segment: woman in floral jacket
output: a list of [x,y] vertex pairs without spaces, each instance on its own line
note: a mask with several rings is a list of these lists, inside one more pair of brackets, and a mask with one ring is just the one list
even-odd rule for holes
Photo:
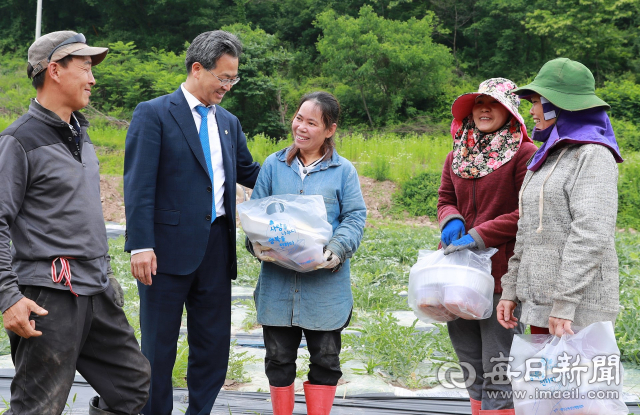
[[[498,303],[502,290],[500,282],[502,275],[506,273],[509,259],[513,254],[518,220],[518,193],[527,170],[526,162],[538,150],[528,137],[524,121],[518,110],[520,99],[509,91],[517,86],[507,78],[492,78],[481,83],[478,92],[465,94],[456,99],[452,107],[453,120],[451,130],[454,142],[452,152],[447,156],[443,170],[438,205],[438,219],[442,231],[441,242],[446,254],[462,249],[495,247],[499,250],[492,258],[492,274],[495,281],[494,304]],[[522,325],[517,325],[507,332],[501,327],[494,313],[488,320],[455,320],[447,323],[450,337],[463,369],[474,415],[514,414],[512,399],[502,391],[511,391],[509,379],[494,375],[508,357],[514,333],[522,333]]]

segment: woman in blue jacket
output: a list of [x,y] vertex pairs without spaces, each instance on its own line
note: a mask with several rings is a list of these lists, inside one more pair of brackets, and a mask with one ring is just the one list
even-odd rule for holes
[[294,407],[294,386],[297,352],[304,332],[310,355],[308,381],[304,383],[304,391],[309,415],[329,415],[337,384],[342,374],[340,368],[341,332],[349,323],[353,302],[351,290],[349,258],[355,253],[361,241],[366,217],[366,210],[356,170],[349,161],[337,154],[333,137],[336,130],[340,107],[335,97],[325,92],[314,92],[303,96],[292,122],[293,143],[288,147],[269,156],[262,167],[252,194],[252,200],[280,194],[323,195],[328,219],[333,229],[333,235],[325,248],[324,261],[313,272],[301,273],[270,263],[272,259],[262,253],[270,249],[257,243],[251,245],[254,255],[263,262],[254,296],[258,322],[262,325],[266,350],[265,369],[269,381],[274,415],[290,415]]

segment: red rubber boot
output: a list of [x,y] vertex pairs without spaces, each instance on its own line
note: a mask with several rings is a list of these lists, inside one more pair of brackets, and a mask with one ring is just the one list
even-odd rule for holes
[[303,384],[307,409],[307,415],[329,415],[332,407],[337,386],[315,385],[309,383],[309,381],[305,381]]
[[295,403],[295,395],[294,382],[292,384],[286,387],[275,387],[270,385],[270,392],[273,411],[273,415],[292,415]]
[[482,415],[515,415],[515,410],[513,409],[503,409],[501,410],[480,410],[479,414]]
[[472,415],[478,415],[480,414],[481,406],[481,401],[475,400],[471,398],[470,399],[471,407],[471,411]]

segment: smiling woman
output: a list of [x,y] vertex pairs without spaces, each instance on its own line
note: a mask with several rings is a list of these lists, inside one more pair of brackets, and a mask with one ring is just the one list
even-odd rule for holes
[[475,98],[475,103],[472,110],[473,119],[479,131],[486,133],[492,133],[503,127],[511,115],[505,106],[504,106],[496,99],[488,95],[480,95]]
[[341,331],[349,324],[353,302],[350,279],[350,259],[360,244],[363,233],[366,211],[356,169],[348,160],[338,155],[333,139],[337,126],[340,108],[335,96],[325,92],[313,92],[303,97],[292,121],[293,143],[287,148],[269,156],[261,169],[252,194],[252,200],[280,194],[307,195],[322,195],[327,220],[331,225],[331,237],[324,250],[324,262],[302,277],[298,272],[278,266],[264,252],[271,249],[255,242],[246,246],[262,262],[260,276],[254,295],[258,322],[262,324],[266,351],[265,368],[269,382],[274,414],[291,415],[294,407],[294,382],[296,375],[295,363],[302,333],[306,338],[312,363],[304,390],[309,413],[328,415],[332,405],[338,380],[343,375],[340,369]]
[[[452,107],[453,119],[451,129],[454,145],[444,164],[438,203],[438,217],[442,231],[441,240],[445,255],[463,249],[496,247],[498,251],[492,258],[492,274],[494,281],[494,304],[498,302],[502,290],[501,279],[507,268],[507,262],[513,254],[518,220],[518,192],[526,173],[526,162],[536,149],[527,134],[523,119],[518,110],[520,100],[509,91],[517,86],[505,78],[492,78],[481,83],[478,91],[458,97]],[[484,374],[492,371],[494,357],[501,353],[505,356],[509,355],[513,334],[522,332],[522,325],[516,325],[509,332],[500,327],[494,313],[487,320],[455,320],[447,323],[452,343],[460,361],[472,366],[478,375],[468,389],[474,415],[485,413],[513,415],[513,401],[501,396],[509,396],[510,386],[508,380],[505,385]],[[491,391],[497,398],[488,398]]]

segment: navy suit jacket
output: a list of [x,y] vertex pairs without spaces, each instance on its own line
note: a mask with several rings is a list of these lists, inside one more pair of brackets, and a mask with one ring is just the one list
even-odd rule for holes
[[[211,226],[212,195],[211,183],[197,129],[192,114],[182,90],[178,88],[175,92],[140,104],[136,107],[126,138],[124,176],[124,194],[127,225],[125,251],[153,247],[157,257],[158,273],[186,275],[195,271],[204,257]],[[259,164],[252,159],[239,120],[223,108],[217,105],[216,118],[220,138],[225,176],[224,195],[224,206],[228,221],[230,259],[228,264],[220,264],[228,268],[230,279],[237,276],[235,218],[235,186],[236,182],[253,189],[259,170]]]

